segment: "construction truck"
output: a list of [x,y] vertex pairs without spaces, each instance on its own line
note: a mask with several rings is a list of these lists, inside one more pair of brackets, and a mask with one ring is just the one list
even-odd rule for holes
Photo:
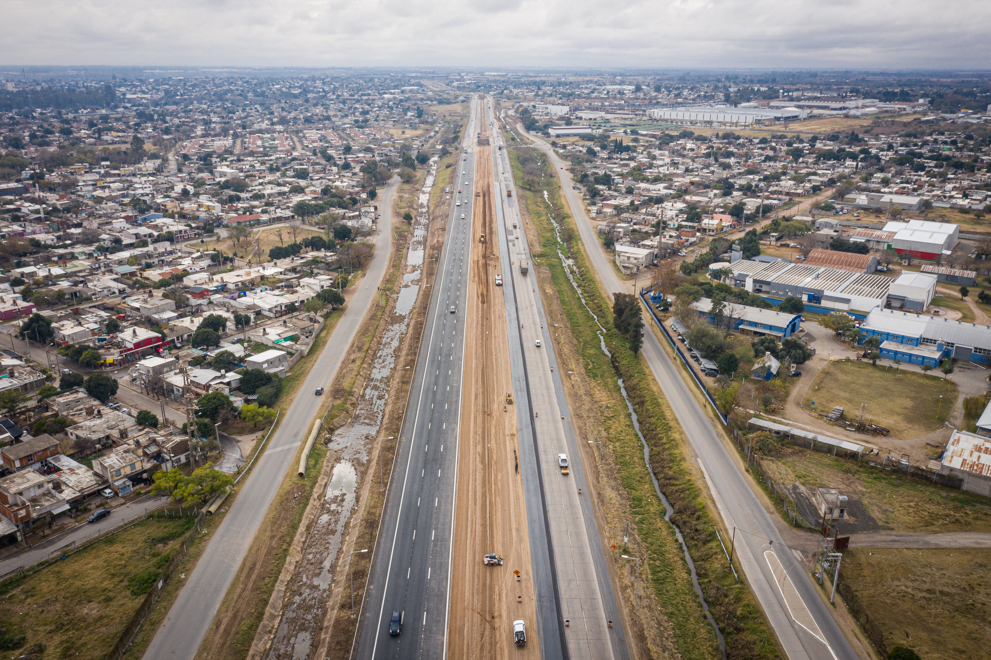
[[511,391],[507,391],[506,394],[506,403],[509,404],[513,404],[514,402],[513,395]]
[[496,555],[496,553],[489,553],[483,556],[483,564],[487,566],[499,566],[503,565],[503,558]]
[[568,475],[569,473],[568,460],[567,455],[562,453],[558,455],[558,462],[562,475]]
[[512,191],[511,189],[507,189],[507,197],[512,197]]
[[525,252],[518,252],[517,257],[521,274],[526,275],[528,272],[528,261]]
[[486,234],[481,234],[479,240],[480,243],[484,243],[486,242],[485,235]]

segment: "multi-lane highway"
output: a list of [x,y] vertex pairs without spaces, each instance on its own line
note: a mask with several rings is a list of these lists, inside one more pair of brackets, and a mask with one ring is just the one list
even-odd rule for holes
[[[745,573],[789,658],[793,660],[854,660],[857,655],[810,582],[804,568],[783,542],[768,512],[764,509],[742,473],[739,462],[720,438],[711,420],[687,388],[676,367],[652,332],[646,332],[643,345],[643,355],[676,415],[696,455],[727,528],[736,528],[736,553]],[[566,163],[557,156],[546,142],[529,136],[539,148],[547,154],[557,173],[586,250],[608,294],[630,289],[618,277],[594,232],[579,195],[575,190]]]
[[380,231],[374,239],[375,253],[365,277],[359,282],[347,308],[280,424],[194,569],[143,657],[153,660],[164,658],[186,659],[193,658],[205,637],[222,601],[240,566],[320,406],[322,399],[312,394],[317,387],[329,388],[370,304],[375,300],[391,254],[392,199],[400,179],[394,178],[383,195],[383,216]]
[[[597,659],[629,657],[581,460],[547,324],[534,272],[523,273],[522,263],[530,264],[530,254],[516,198],[507,196],[506,191],[514,189],[507,153],[497,147],[504,143],[498,138],[493,154],[502,267],[506,277],[505,296],[521,455],[521,469],[526,493],[532,564],[542,656],[552,658],[563,657]],[[564,475],[558,463],[561,453],[568,457],[570,475]],[[488,118],[495,119],[490,99],[486,104]]]
[[[478,129],[478,101],[472,98],[464,144],[451,185],[454,201],[431,297],[410,398],[376,547],[366,596],[361,610],[361,623],[353,658],[439,658],[446,657],[450,578],[459,443],[466,308],[474,199],[471,191],[475,162],[475,136]],[[393,611],[401,612],[403,622],[401,635],[391,636],[388,629]]]

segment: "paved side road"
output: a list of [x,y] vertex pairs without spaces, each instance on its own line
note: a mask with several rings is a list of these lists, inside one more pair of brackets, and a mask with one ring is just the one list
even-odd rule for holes
[[6,574],[17,569],[29,567],[51,556],[53,552],[72,543],[82,543],[122,523],[133,520],[165,504],[167,497],[146,496],[114,509],[109,517],[94,523],[86,523],[86,517],[82,515],[78,516],[79,525],[0,561],[0,575]]
[[[850,643],[814,589],[804,568],[787,549],[769,513],[762,506],[739,467],[739,462],[721,438],[711,419],[689,390],[677,367],[664,351],[657,337],[651,331],[645,333],[642,353],[690,442],[726,527],[738,529],[736,546],[740,563],[754,592],[789,658],[793,660],[854,660],[857,656]],[[590,259],[607,293],[629,290],[620,280],[603,250],[572,182],[567,166],[543,140],[529,136],[549,158],[561,181],[563,191]],[[520,134],[528,135],[520,125]]]
[[374,238],[375,252],[366,276],[356,285],[357,289],[279,426],[211,540],[144,655],[147,659],[174,658],[193,658],[205,637],[225,595],[239,568],[287,472],[319,409],[322,398],[313,395],[316,386],[329,387],[370,306],[378,297],[378,290],[390,259],[392,242],[392,199],[400,182],[396,176],[385,189],[382,200],[384,217],[378,235]]

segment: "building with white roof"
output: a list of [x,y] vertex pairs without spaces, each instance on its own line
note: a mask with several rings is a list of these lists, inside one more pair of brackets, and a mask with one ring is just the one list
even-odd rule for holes
[[895,233],[890,245],[900,256],[933,261],[937,261],[944,255],[949,255],[959,239],[959,226],[955,224],[920,220],[910,220],[906,222],[888,222],[882,231]]
[[889,285],[888,300],[888,306],[894,309],[903,309],[911,311],[923,311],[930,303],[934,297],[938,280],[937,276],[916,272],[904,272]]
[[[727,325],[729,329],[749,332],[755,335],[770,335],[780,338],[789,337],[800,329],[801,315],[727,302],[724,302],[719,314],[720,325]],[[712,309],[712,300],[708,298],[702,298],[691,305],[692,309],[707,317],[710,324],[716,324],[717,319]]]
[[934,317],[924,316],[904,311],[878,308],[871,311],[861,325],[860,343],[870,336],[881,337],[880,353],[882,358],[895,359],[914,364],[927,364],[934,367],[944,358],[950,358],[985,364],[991,363],[991,327]]

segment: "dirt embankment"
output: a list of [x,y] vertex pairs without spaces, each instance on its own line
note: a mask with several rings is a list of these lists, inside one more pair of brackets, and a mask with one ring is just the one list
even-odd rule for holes
[[[465,356],[456,517],[451,580],[451,598],[448,655],[453,658],[478,658],[539,657],[536,626],[528,626],[528,645],[521,650],[513,646],[512,620],[535,621],[525,507],[517,464],[518,444],[514,404],[506,404],[506,391],[512,391],[505,309],[501,287],[495,286],[495,276],[501,272],[492,186],[491,152],[487,146],[479,149],[475,191],[479,192],[474,217],[467,314],[466,345],[471,347]],[[505,560],[502,566],[483,566],[483,555],[493,551]],[[478,242],[483,233],[486,243]]]

